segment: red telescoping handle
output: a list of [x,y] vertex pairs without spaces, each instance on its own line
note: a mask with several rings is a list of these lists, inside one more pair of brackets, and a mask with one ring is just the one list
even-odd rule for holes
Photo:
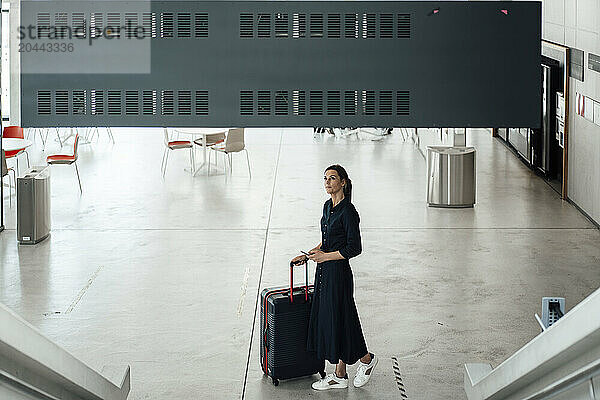
[[[294,263],[290,262],[290,290],[289,294],[290,300],[293,304],[293,291],[294,287],[293,285],[293,281]],[[308,301],[308,261],[306,260],[303,264],[305,268],[305,287],[304,285],[305,293],[305,300]]]

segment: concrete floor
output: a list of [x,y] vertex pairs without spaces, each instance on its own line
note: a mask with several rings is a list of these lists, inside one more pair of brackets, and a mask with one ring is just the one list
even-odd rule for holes
[[[539,313],[542,295],[565,296],[569,310],[600,285],[600,233],[591,223],[523,165],[486,131],[474,131],[469,139],[478,149],[476,208],[455,210],[428,208],[425,203],[426,162],[411,142],[404,142],[396,133],[379,142],[349,140],[326,136],[314,138],[311,129],[253,129],[246,132],[253,179],[248,179],[244,155],[234,155],[233,177],[226,180],[223,174],[191,176],[183,171],[189,161],[185,151],[171,155],[165,180],[160,178],[161,130],[115,129],[116,145],[111,145],[103,134],[98,142],[80,147],[80,168],[84,193],[80,197],[73,168],[56,166],[52,170],[52,237],[36,246],[16,246],[14,207],[7,211],[7,231],[0,234],[0,300],[56,342],[99,371],[106,364],[132,365],[131,399],[268,399],[299,398],[401,399],[391,357],[396,357],[408,399],[464,399],[462,365],[466,362],[490,362],[495,366],[540,332],[533,315]],[[318,224],[325,195],[322,185],[323,169],[333,162],[346,166],[354,184],[353,201],[361,216],[364,254],[351,261],[355,278],[355,296],[368,346],[381,360],[372,381],[363,389],[318,393],[309,388],[314,377],[284,381],[275,389],[259,370],[256,301],[260,288],[286,284],[289,258],[319,242]],[[60,150],[52,140],[43,154],[39,140],[30,153],[33,161]]]

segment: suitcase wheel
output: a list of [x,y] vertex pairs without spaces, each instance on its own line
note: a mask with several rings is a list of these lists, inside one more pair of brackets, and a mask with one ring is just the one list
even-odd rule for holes
[[322,379],[325,378],[326,374],[325,371],[320,371],[319,373]]
[[272,382],[274,386],[278,386],[279,384],[279,380],[274,378],[273,377]]

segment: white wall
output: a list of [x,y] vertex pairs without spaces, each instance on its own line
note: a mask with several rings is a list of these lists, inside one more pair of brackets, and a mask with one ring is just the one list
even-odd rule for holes
[[21,97],[20,94],[20,54],[18,51],[20,41],[17,34],[17,28],[20,24],[20,0],[10,0],[10,55],[10,78],[11,82],[10,93],[10,125],[21,125],[20,112]]
[[2,2],[2,10],[8,10],[8,13],[2,12],[2,76],[2,116],[10,119],[7,121],[3,121],[3,126],[16,125],[20,125],[20,66],[19,39],[17,34],[20,23],[20,0],[7,0]]
[[600,102],[600,74],[587,68],[589,51],[600,56],[600,0],[543,0],[542,4],[543,16],[543,38],[569,47],[573,47],[584,51],[584,82],[570,78],[570,87],[571,97],[569,106],[570,113],[569,126],[568,197],[597,222],[600,223],[600,126],[593,123],[575,114],[575,92],[580,93]]

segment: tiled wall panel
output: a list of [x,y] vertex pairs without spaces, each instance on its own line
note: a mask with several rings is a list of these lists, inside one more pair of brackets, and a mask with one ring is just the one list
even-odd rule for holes
[[[569,141],[568,190],[568,197],[596,221],[600,225],[600,126],[583,118],[575,113],[575,96],[576,92],[600,101],[600,73],[594,72],[588,68],[588,53],[600,54],[600,0],[543,0],[543,37],[548,40],[584,51],[584,82],[570,78],[571,94],[570,102]],[[559,16],[561,3],[564,7],[563,11],[564,17]],[[563,20],[562,25],[556,22]]]

